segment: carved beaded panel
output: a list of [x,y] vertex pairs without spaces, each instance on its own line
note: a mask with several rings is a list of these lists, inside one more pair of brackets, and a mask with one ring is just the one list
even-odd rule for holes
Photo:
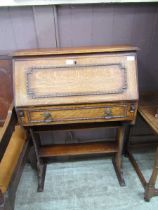
[[124,54],[120,53],[121,54],[82,55],[70,56],[50,57],[34,58],[16,59],[14,63],[15,73],[14,71],[15,81],[15,103],[17,107],[32,105],[41,105],[64,104],[69,104],[105,102],[124,100],[136,100],[138,96],[137,89],[137,82],[136,63],[135,54],[133,53]]

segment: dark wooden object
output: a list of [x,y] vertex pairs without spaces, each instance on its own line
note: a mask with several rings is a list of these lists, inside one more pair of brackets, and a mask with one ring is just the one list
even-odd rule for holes
[[0,56],[0,126],[3,125],[4,122],[6,118],[8,110],[12,100],[13,100],[12,81],[12,62],[11,57],[7,56]]
[[[0,188],[0,210],[13,210],[14,208],[14,204],[16,192],[17,187],[20,180],[21,175],[24,167],[29,149],[29,147],[30,141],[26,141],[26,142],[20,155],[19,159],[17,163],[13,174],[9,183],[9,185],[7,191],[4,193],[3,194]],[[8,114],[3,127],[0,134],[0,162],[2,160],[8,145],[11,138],[13,132],[17,123],[17,117],[15,112],[15,108],[13,104],[14,103],[12,103],[9,109]]]
[[[144,95],[143,95],[140,101],[140,104],[138,110],[140,115],[145,122],[151,127],[155,134],[156,135],[158,135],[158,118],[155,117],[155,113],[158,105],[158,94],[156,93],[149,93]],[[127,153],[132,164],[145,190],[144,197],[145,200],[148,201],[154,196],[158,196],[158,189],[155,188],[156,181],[158,173],[158,147],[157,147],[155,155],[155,162],[153,168],[152,174],[148,182],[146,180],[137,163],[132,153],[132,151],[130,148],[130,143],[128,149]]]
[[[113,153],[113,163],[121,187],[125,185],[122,172],[122,154],[124,142],[125,129],[127,124],[134,124],[137,110],[138,95],[137,82],[137,69],[136,52],[137,48],[127,46],[117,47],[97,47],[54,49],[24,51],[20,51],[13,54],[14,80],[14,92],[15,106],[18,118],[20,124],[25,127],[31,135],[35,151],[37,161],[38,181],[38,191],[43,191],[46,168],[46,157],[67,156]],[[92,127],[102,127],[104,126],[117,127],[118,130],[115,143],[99,143],[71,145],[53,145],[45,147],[41,146],[39,131],[53,129],[65,129],[69,130],[79,128],[77,129]]]
[[9,109],[7,117],[1,133],[0,134],[0,161],[1,161],[5,152],[10,139],[15,128],[15,126],[17,123],[17,117],[13,103],[12,103]]

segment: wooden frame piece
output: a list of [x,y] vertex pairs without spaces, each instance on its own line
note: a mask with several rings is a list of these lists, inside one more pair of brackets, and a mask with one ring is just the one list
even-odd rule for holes
[[155,196],[158,196],[158,189],[155,188],[156,179],[158,174],[158,147],[156,153],[155,158],[155,162],[153,168],[152,174],[150,178],[149,182],[147,182],[142,172],[133,155],[129,149],[128,150],[127,155],[128,153],[128,157],[139,178],[141,183],[144,188],[145,191],[144,196],[144,200],[146,201],[150,201],[151,198]]
[[124,142],[125,128],[127,127],[123,126],[118,128],[117,136],[117,140],[118,150],[115,154],[114,158],[112,160],[114,167],[118,180],[120,184],[120,186],[125,186],[125,182],[123,177],[122,164],[122,157]]
[[33,143],[35,151],[37,163],[37,167],[38,181],[38,187],[37,191],[40,192],[42,192],[44,188],[44,184],[46,171],[46,165],[41,157],[40,158],[39,151],[39,145],[40,141],[39,136],[36,132],[36,134],[32,131],[34,130],[30,128],[30,130],[29,128],[30,133]]
[[[144,200],[149,202],[152,197],[157,196],[158,196],[158,189],[155,188],[156,181],[158,173],[158,147],[157,147],[155,155],[155,160],[154,165],[152,171],[151,177],[150,177],[149,181],[146,180],[140,168],[131,151],[130,147],[130,143],[128,142],[127,141],[126,149],[125,153],[128,157],[133,167],[136,172],[141,183],[145,191],[144,194]],[[127,138],[129,142],[130,131],[129,131],[126,136],[126,140]],[[142,116],[140,115],[144,122],[146,122]],[[130,125],[128,129],[130,130]]]
[[9,109],[7,117],[4,125],[0,134],[0,162],[2,159],[4,154],[10,139],[13,132],[15,128],[15,126],[17,123],[17,117],[13,103],[12,103]]
[[[27,154],[29,150],[29,141],[25,141],[27,142],[25,143],[22,151],[16,166],[13,174],[10,181],[7,191],[4,193],[3,194],[0,188],[0,210],[13,210],[14,208],[15,195],[18,184],[26,161]],[[13,103],[12,103],[9,109],[7,118],[0,134],[0,163],[3,158],[4,154],[6,150],[10,140],[13,132],[17,123],[17,117],[15,111],[15,109]]]
[[[38,132],[40,131],[40,129],[36,130],[36,127],[33,127],[29,128],[29,130],[32,140],[34,146],[37,164],[38,186],[37,190],[38,192],[42,192],[44,188],[44,184],[46,171],[46,158],[58,157],[69,156],[88,155],[95,154],[112,154],[114,155],[112,161],[120,186],[125,186],[125,182],[123,177],[122,164],[122,155],[124,146],[125,136],[126,127],[126,123],[118,123],[114,126],[113,124],[113,127],[117,127],[117,135],[116,139],[117,143],[102,142],[92,143],[73,144],[65,145],[59,145],[40,147],[40,140]],[[47,126],[46,126],[42,128],[45,130],[48,130]],[[71,128],[68,124],[67,129]],[[108,128],[108,124],[106,121],[106,125]],[[80,123],[78,126],[79,130],[80,128]],[[59,129],[62,130],[62,127]]]
[[16,193],[17,188],[23,171],[23,169],[25,165],[27,159],[28,153],[30,149],[30,145],[29,141],[26,141],[26,142],[20,156],[16,166],[13,174],[9,185],[7,191],[3,194],[1,190],[0,191],[0,210],[14,210],[14,206]]

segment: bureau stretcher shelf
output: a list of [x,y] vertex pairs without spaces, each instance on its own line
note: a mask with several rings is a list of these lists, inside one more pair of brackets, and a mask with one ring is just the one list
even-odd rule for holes
[[[122,153],[124,141],[124,136],[126,125],[135,123],[138,103],[137,68],[136,47],[126,46],[115,46],[111,47],[99,46],[97,47],[70,48],[35,50],[19,51],[13,54],[14,77],[14,98],[16,110],[19,122],[31,135],[36,154],[38,174],[38,192],[43,190],[46,167],[45,160],[49,157],[70,155],[100,154],[113,153],[114,158],[113,163],[121,186],[125,185],[122,172]],[[115,144],[101,143],[93,143],[73,145],[61,145],[42,147],[37,132],[44,129],[45,130],[52,128],[53,131],[56,128],[60,129],[83,128],[105,126],[116,127],[117,133]]]
[[51,147],[45,147],[39,148],[39,156],[42,157],[49,157],[64,156],[69,155],[67,156],[82,155],[99,154],[116,153],[117,151],[117,145],[114,143],[106,143],[100,142],[102,143],[89,143],[79,144],[61,145],[55,145]]

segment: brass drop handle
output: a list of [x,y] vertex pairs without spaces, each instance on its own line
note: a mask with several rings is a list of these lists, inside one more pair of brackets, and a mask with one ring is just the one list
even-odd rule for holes
[[105,111],[105,119],[111,119],[112,117],[112,112],[111,108],[106,108]]
[[44,121],[49,122],[53,121],[52,115],[48,112],[44,112],[43,114],[44,118]]
[[131,113],[135,112],[136,106],[135,108],[135,104],[131,104],[130,107],[130,111]]
[[20,110],[19,115],[22,119],[24,117],[24,113],[25,112],[21,111]]

